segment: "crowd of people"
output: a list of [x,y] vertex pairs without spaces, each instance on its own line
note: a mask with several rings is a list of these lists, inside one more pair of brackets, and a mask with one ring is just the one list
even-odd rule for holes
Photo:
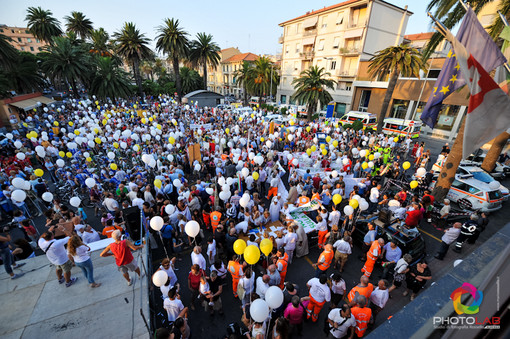
[[[101,287],[94,277],[89,244],[106,237],[114,239],[101,253],[101,257],[113,256],[128,286],[144,275],[132,253],[142,248],[144,243],[131,241],[125,213],[126,209],[136,207],[142,211],[146,230],[166,254],[157,272],[148,272],[159,289],[166,315],[163,327],[157,330],[157,338],[189,338],[192,326],[188,322],[188,314],[201,306],[214,317],[225,312],[222,297],[230,287],[242,310],[242,325],[230,324],[229,335],[259,338],[286,338],[302,332],[304,322],[316,323],[326,304],[329,308],[324,329],[329,338],[362,337],[391,297],[390,293],[404,284],[413,300],[433,274],[422,258],[416,262],[393,241],[387,243],[377,235],[377,225],[368,221],[360,259],[364,262],[358,286],[348,286],[342,277],[343,271],[352,269],[349,264],[353,250],[353,235],[361,220],[375,215],[381,210],[390,210],[399,221],[406,236],[416,236],[419,221],[432,218],[434,198],[423,186],[432,153],[424,145],[404,136],[377,135],[374,131],[346,129],[336,123],[321,121],[311,123],[292,118],[281,127],[265,119],[261,111],[239,114],[232,111],[179,104],[169,97],[161,96],[142,104],[135,102],[100,102],[94,99],[72,100],[27,112],[16,129],[6,135],[1,148],[0,215],[21,231],[22,237],[12,242],[7,228],[0,238],[0,249],[5,269],[12,279],[22,277],[11,270],[22,266],[14,261],[30,258],[39,248],[55,266],[58,282],[69,288],[78,280],[70,275],[74,265],[79,266],[91,289]],[[321,252],[314,266],[316,273],[301,288],[285,277],[297,258],[305,257],[316,244]],[[469,234],[462,236],[462,224],[456,224],[446,230],[437,259],[442,259],[452,242],[475,241]],[[308,231],[291,216],[297,208],[309,212],[314,226]],[[479,234],[488,224],[487,215],[471,221]],[[445,200],[436,222],[447,221],[449,201]],[[187,281],[179,281],[174,269],[190,270]],[[408,175],[419,173],[420,187],[409,185]],[[192,268],[180,266],[181,258],[190,252]],[[372,273],[377,264],[383,268],[381,279],[375,279]],[[43,226],[34,224],[39,212],[47,219]],[[181,294],[190,295],[188,306],[181,301]],[[90,223],[93,213],[101,223]],[[319,139],[317,132],[326,133],[326,139]],[[387,188],[396,184],[398,193]],[[450,151],[446,144],[442,157]]]

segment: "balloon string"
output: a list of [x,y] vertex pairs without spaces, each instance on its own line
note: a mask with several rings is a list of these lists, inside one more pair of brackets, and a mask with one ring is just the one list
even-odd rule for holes
[[163,247],[164,250],[166,255],[166,258],[170,259],[165,245],[163,241],[162,234],[161,236],[161,231],[158,231],[158,233],[160,237]]

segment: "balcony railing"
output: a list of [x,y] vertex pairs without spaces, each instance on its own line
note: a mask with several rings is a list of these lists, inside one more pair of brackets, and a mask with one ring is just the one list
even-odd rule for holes
[[314,55],[314,51],[305,51],[300,53],[300,57],[305,60],[313,59]]
[[343,47],[339,49],[339,54],[344,55],[356,55],[361,53],[361,49],[359,47],[353,48],[352,48]]
[[306,30],[303,32],[303,36],[313,36],[317,35],[317,29],[315,28],[316,29]]
[[348,26],[348,28],[352,28],[365,27],[367,25],[367,21],[360,21],[356,23],[350,23]]
[[282,34],[278,39],[278,43],[281,44],[283,44],[284,40],[284,36]]
[[353,70],[338,70],[337,75],[340,77],[355,77],[357,74],[357,69]]

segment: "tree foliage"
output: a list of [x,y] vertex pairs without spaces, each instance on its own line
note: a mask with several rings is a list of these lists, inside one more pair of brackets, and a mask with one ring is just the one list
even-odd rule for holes
[[25,19],[28,23],[27,24],[28,29],[35,37],[48,43],[51,43],[53,37],[59,36],[63,33],[60,27],[60,23],[57,19],[52,16],[54,14],[49,10],[44,10],[40,7],[29,7],[27,10],[27,14]]

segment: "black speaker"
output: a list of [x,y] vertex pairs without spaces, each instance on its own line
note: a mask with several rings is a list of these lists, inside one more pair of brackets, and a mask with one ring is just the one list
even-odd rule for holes
[[137,206],[133,207],[127,208],[122,211],[125,223],[125,227],[131,238],[134,242],[141,239],[141,226],[140,209]]
[[385,226],[389,225],[391,221],[392,214],[391,210],[385,208],[380,210],[378,218]]

